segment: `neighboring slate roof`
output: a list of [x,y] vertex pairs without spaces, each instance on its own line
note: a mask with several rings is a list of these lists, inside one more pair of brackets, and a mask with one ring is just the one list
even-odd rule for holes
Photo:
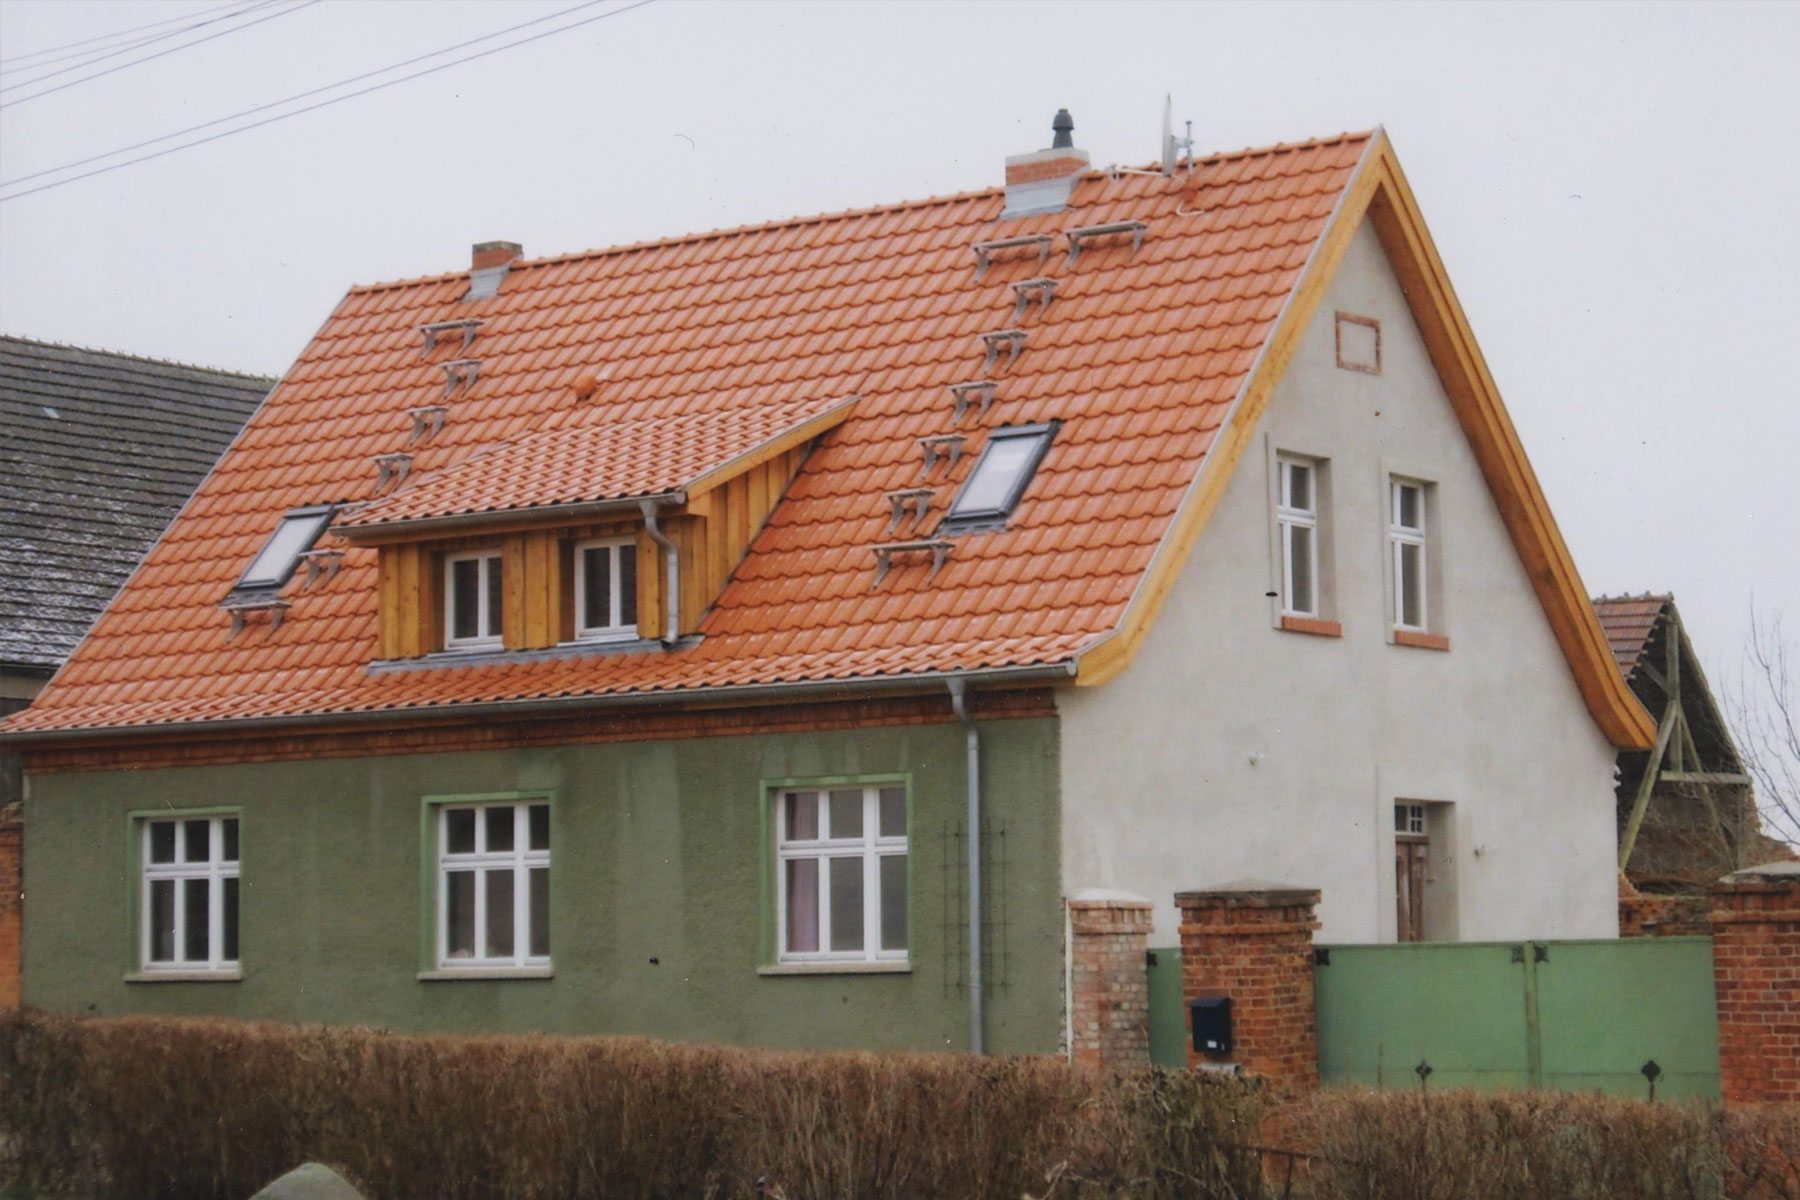
[[1638,596],[1596,597],[1593,602],[1599,620],[1622,674],[1630,677],[1642,652],[1666,606],[1673,602],[1670,595],[1643,594]]
[[0,506],[0,663],[54,670],[65,659],[275,382],[271,379],[10,337],[0,337],[0,474],[6,498]]

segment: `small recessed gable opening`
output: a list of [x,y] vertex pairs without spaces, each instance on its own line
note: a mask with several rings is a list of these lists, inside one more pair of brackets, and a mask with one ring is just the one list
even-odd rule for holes
[[1004,522],[1017,505],[1048,450],[1060,422],[997,429],[990,435],[977,463],[947,513],[940,532],[957,532],[994,527]]
[[329,523],[333,510],[330,505],[291,510],[284,517],[238,581],[237,587],[241,589],[278,589],[291,577],[302,555],[312,547]]

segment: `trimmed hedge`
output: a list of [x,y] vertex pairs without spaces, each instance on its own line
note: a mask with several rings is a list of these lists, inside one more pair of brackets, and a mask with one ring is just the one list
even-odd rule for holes
[[1055,1058],[774,1053],[607,1038],[397,1036],[369,1030],[150,1018],[80,1019],[17,1012],[0,1016],[0,1168],[17,1185],[100,1200],[240,1200],[304,1160],[329,1162],[381,1200],[523,1198],[872,1200],[1144,1197],[1254,1200],[1264,1195],[1257,1153],[1234,1147],[1251,1140],[1265,1107],[1256,1087],[1154,1069],[1125,1079],[1076,1070]]

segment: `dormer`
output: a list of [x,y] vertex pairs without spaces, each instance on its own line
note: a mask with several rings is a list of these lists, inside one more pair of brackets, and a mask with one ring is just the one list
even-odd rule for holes
[[532,432],[425,475],[342,518],[335,527],[354,544],[379,550],[378,656],[382,661],[531,651],[675,646],[695,631],[820,436],[850,416],[858,397],[774,404],[749,411],[668,416],[589,413],[576,422]]

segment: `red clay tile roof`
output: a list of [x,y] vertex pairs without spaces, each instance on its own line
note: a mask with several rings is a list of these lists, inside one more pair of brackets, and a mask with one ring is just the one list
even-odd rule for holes
[[[495,298],[464,303],[467,274],[358,288],[348,294],[55,681],[7,730],[136,726],[796,681],[826,681],[1066,662],[1116,628],[1370,139],[1352,136],[1203,160],[1191,176],[1086,175],[1066,211],[1000,222],[1000,189],[513,265]],[[290,611],[274,633],[260,621],[230,642],[219,602],[288,508],[373,498],[375,455],[406,450],[413,406],[448,405],[443,431],[414,449],[414,475],[491,476],[479,455],[510,464],[577,410],[676,428],[707,422],[755,424],[754,412],[802,412],[857,393],[860,405],[811,455],[700,628],[704,640],[687,650],[371,672],[376,646],[375,551],[351,546],[335,579],[314,592],[289,584]],[[1061,419],[1059,436],[1005,531],[961,536],[941,572],[902,559],[877,591],[870,547],[887,539],[888,491],[920,483],[920,437],[953,430],[950,385],[982,377],[984,333],[1018,325],[1029,339],[1015,366],[996,365],[997,401],[985,416],[964,418],[970,451],[936,487],[940,514],[995,426]],[[444,400],[448,344],[422,359],[421,325],[473,316],[484,321],[467,355],[481,360],[478,381]],[[1048,265],[1033,252],[1002,254],[977,281],[973,243],[1034,232],[1058,235]],[[1149,224],[1141,250],[1119,238],[1089,242],[1069,265],[1067,230],[1133,219]],[[1058,280],[1053,303],[1016,319],[1014,283],[1045,274]],[[574,383],[593,372],[599,387],[580,401]]]
[[1666,606],[1672,602],[1672,596],[1646,594],[1641,596],[1595,597],[1593,603],[1599,620],[1622,674],[1630,676],[1649,637]]
[[335,522],[341,528],[483,513],[526,511],[539,507],[663,495],[680,492],[781,435],[839,410],[846,416],[856,398],[787,401],[757,406],[753,397],[725,407],[707,407],[673,412],[665,405],[593,406],[556,414],[549,426],[451,464],[387,497],[357,509]]

